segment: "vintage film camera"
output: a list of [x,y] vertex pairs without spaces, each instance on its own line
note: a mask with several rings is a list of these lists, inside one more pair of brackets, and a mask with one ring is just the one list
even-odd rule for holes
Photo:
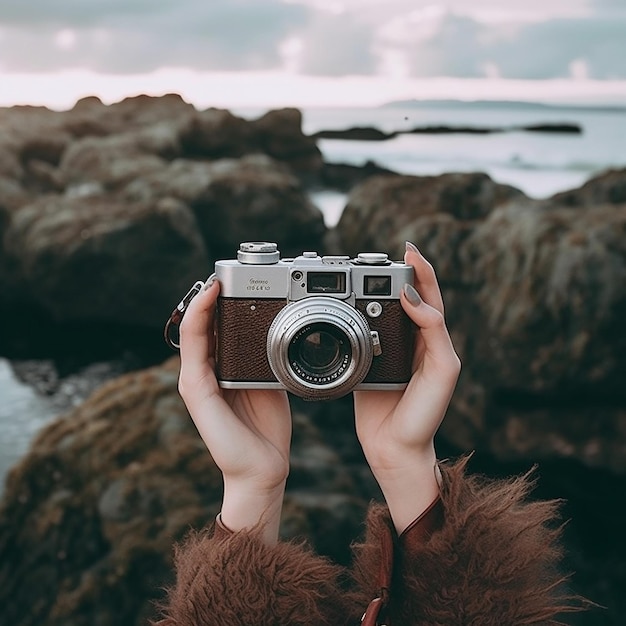
[[315,252],[305,252],[293,259],[281,259],[276,244],[267,242],[241,243],[236,259],[217,261],[214,271],[222,286],[217,305],[217,378],[222,388],[285,389],[307,400],[323,400],[339,397],[357,389],[393,390],[406,388],[411,375],[415,327],[401,307],[400,293],[405,283],[413,283],[413,268],[403,263],[389,261],[384,253],[361,253],[354,260],[347,256],[320,256]]

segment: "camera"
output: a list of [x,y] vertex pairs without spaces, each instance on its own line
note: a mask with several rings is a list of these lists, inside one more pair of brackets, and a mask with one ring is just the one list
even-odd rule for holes
[[323,400],[340,397],[356,389],[405,389],[411,376],[415,327],[400,305],[400,293],[405,283],[413,283],[413,268],[403,263],[390,261],[385,253],[361,253],[353,260],[348,256],[320,256],[315,252],[304,252],[295,258],[281,259],[275,242],[246,242],[240,244],[236,259],[216,261],[215,274],[221,285],[217,306],[216,374],[222,388],[285,389],[306,400]]

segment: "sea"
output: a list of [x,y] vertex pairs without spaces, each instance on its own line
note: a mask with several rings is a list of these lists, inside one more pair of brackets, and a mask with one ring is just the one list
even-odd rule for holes
[[[389,133],[429,126],[496,128],[503,131],[484,134],[466,132],[439,134],[401,134],[386,141],[352,141],[322,138],[318,143],[326,162],[362,165],[369,161],[403,174],[418,175],[435,175],[447,172],[485,172],[498,182],[515,186],[532,198],[546,198],[560,191],[578,187],[597,174],[611,168],[626,167],[626,108],[597,106],[589,107],[530,103],[437,101],[433,102],[407,102],[372,108],[303,108],[303,130],[307,135],[323,130],[344,130],[355,127],[373,127]],[[11,363],[3,358],[0,346],[0,493],[7,471],[26,451],[36,433],[55,416],[83,400],[92,391],[94,384],[116,374],[117,368],[101,364],[84,373],[75,373],[72,378],[52,384],[53,392],[47,392],[44,385],[32,385],[23,373],[41,370],[54,377],[54,365],[49,363]],[[336,226],[346,202],[346,194],[322,190],[312,192],[311,197],[323,213],[327,227]],[[582,130],[581,134],[520,131],[522,127],[538,124],[577,124]],[[236,114],[249,119],[261,116],[265,109],[231,109]]]
[[[572,106],[525,102],[493,102],[432,101],[399,103],[373,108],[312,108],[303,110],[303,130],[307,135],[323,130],[343,130],[355,127],[374,127],[387,133],[407,131],[416,128],[442,126],[461,128],[491,128],[505,131],[489,133],[401,134],[386,141],[353,141],[321,138],[318,144],[326,162],[362,165],[369,161],[402,174],[417,175],[436,175],[449,172],[484,172],[497,182],[512,185],[533,198],[546,198],[558,192],[578,187],[592,177],[610,168],[626,167],[626,106]],[[332,227],[338,222],[346,200],[345,194],[332,191],[320,191],[312,195],[314,201],[323,212],[327,226]],[[523,131],[523,126],[574,124],[581,128],[581,134]],[[246,118],[253,118],[262,114],[262,110],[242,109],[234,112]]]

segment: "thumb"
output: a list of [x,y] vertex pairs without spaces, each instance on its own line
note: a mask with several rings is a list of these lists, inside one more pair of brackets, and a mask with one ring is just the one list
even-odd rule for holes
[[206,287],[192,300],[180,326],[181,377],[182,381],[194,382],[202,379],[212,372],[210,363],[214,356],[215,347],[214,330],[214,317],[217,297],[220,289],[218,281],[214,281],[211,285],[207,282]]

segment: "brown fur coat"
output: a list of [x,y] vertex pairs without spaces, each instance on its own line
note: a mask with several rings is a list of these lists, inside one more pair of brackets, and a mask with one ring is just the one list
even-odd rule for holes
[[355,547],[354,567],[350,573],[320,557],[302,544],[282,543],[270,548],[261,543],[257,532],[215,533],[214,527],[192,534],[176,551],[177,584],[170,590],[160,626],[357,626],[370,600],[381,594],[376,580],[383,556],[384,534],[393,533],[395,545],[392,580],[384,623],[393,626],[500,626],[538,624],[559,624],[559,614],[577,609],[573,600],[562,591],[563,580],[557,569],[560,558],[555,502],[527,502],[527,496],[532,484],[527,476],[501,481],[465,474],[466,459],[441,466],[443,481],[441,492],[445,522],[426,541],[401,551],[385,506],[373,505],[368,514],[365,542]]

